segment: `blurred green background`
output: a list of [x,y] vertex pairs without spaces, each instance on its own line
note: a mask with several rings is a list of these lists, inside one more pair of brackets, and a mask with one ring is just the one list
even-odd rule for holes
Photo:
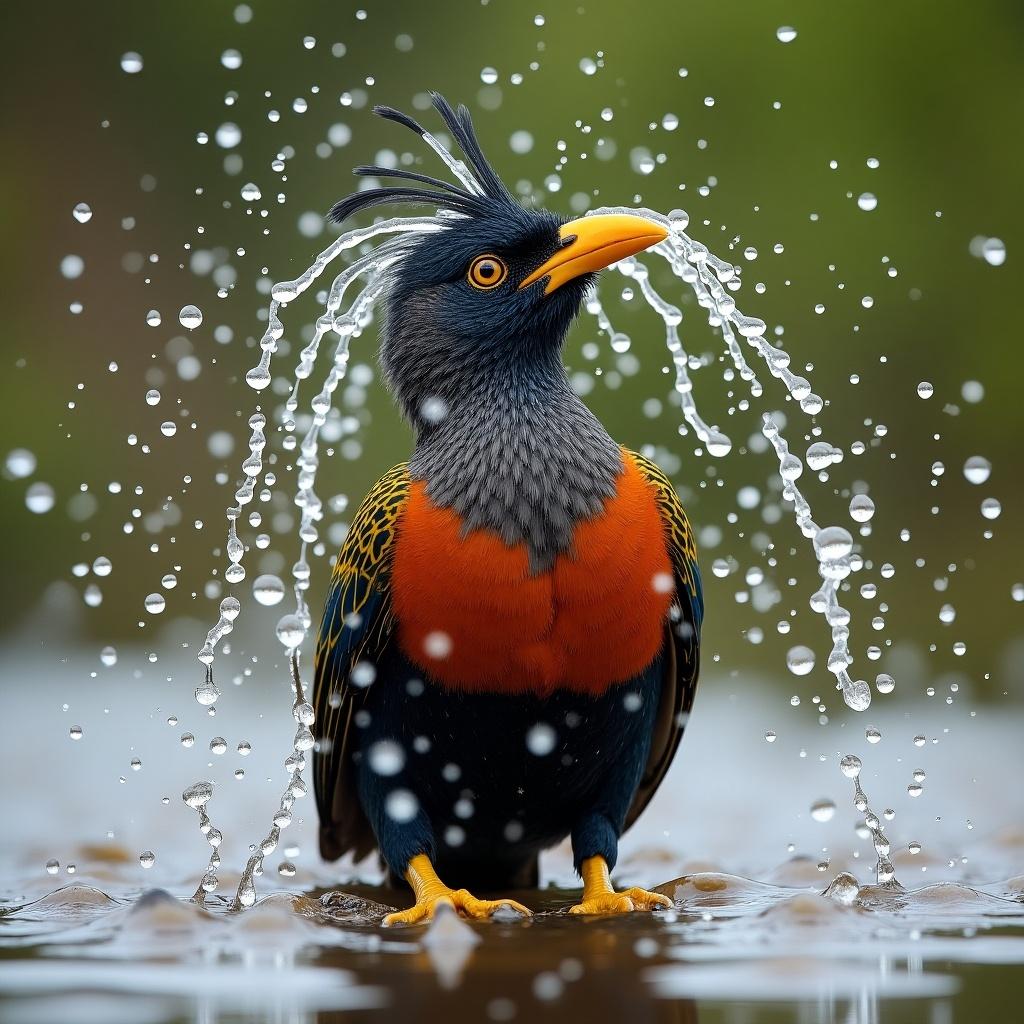
[[[1020,522],[1021,360],[1015,304],[1021,291],[1020,112],[1024,107],[1024,7],[1017,0],[828,4],[815,0],[751,0],[721,5],[661,0],[518,3],[115,3],[4,5],[3,229],[2,453],[25,447],[38,461],[31,476],[0,479],[6,642],[37,644],[68,633],[98,645],[145,636],[143,600],[168,572],[178,576],[164,616],[214,621],[225,524],[253,406],[279,407],[284,380],[258,398],[240,378],[256,362],[269,281],[296,276],[333,237],[316,216],[353,188],[352,165],[411,155],[433,174],[441,168],[412,134],[369,114],[376,101],[422,113],[428,88],[471,105],[484,146],[505,180],[533,199],[566,213],[608,203],[688,209],[692,235],[744,268],[739,308],[786,329],[781,341],[829,404],[816,422],[845,455],[827,482],[801,481],[820,521],[846,524],[850,487],[869,490],[878,508],[853,587],[855,677],[892,669],[906,694],[940,682],[989,698],[1020,692],[1024,646],[1012,585],[1024,579]],[[693,435],[680,437],[659,320],[612,275],[602,291],[614,323],[634,340],[624,363],[583,316],[565,358],[614,436],[633,447],[652,446],[673,472],[703,539],[709,658],[752,681],[783,677],[786,648],[804,642],[818,653],[813,692],[828,693],[826,627],[806,606],[815,581],[807,544],[779,507],[774,457],[757,450],[761,409],[785,412],[792,449],[803,455],[812,425],[761,367],[765,398],[743,409],[744,384],[723,379],[721,349],[694,303],[685,304],[684,341],[709,364],[693,374],[699,409],[736,443],[726,460],[696,454]],[[372,329],[359,342],[317,490],[357,503],[375,478],[409,451],[409,436],[375,380]],[[271,547],[246,556],[251,571],[287,573],[297,549],[289,528],[294,513],[283,491],[262,511]],[[318,308],[311,296],[290,311],[276,371],[289,373]],[[53,603],[61,622],[31,614],[55,581],[103,593],[100,605]],[[54,488],[57,504],[44,515],[26,510],[26,488],[41,480]],[[976,487],[962,477],[963,460],[979,453],[992,461],[992,478]],[[1006,262],[995,267],[970,250],[992,235],[1005,243]],[[186,302],[204,310],[203,326],[187,333],[176,319]],[[322,600],[329,551],[316,560],[310,605]],[[109,577],[73,574],[102,554],[114,563]],[[333,510],[322,532],[333,549],[346,515]],[[242,141],[224,147],[215,134],[225,122],[239,126]],[[1003,503],[1000,519],[983,520],[978,505],[992,495]],[[741,487],[757,487],[764,499],[751,509],[736,504]],[[682,286],[658,273],[658,286],[678,303]],[[239,195],[247,181],[260,185],[262,200],[248,204]],[[121,70],[126,52],[142,55],[140,73]],[[982,401],[964,400],[965,381],[983,385]],[[278,445],[277,476],[288,487],[292,477]],[[732,560],[724,580],[709,571],[713,559]],[[224,50],[240,51],[241,67],[224,67]],[[863,582],[880,584],[872,600],[855,593]],[[71,215],[82,201],[93,211],[86,224]],[[856,202],[867,191],[879,199],[871,212]],[[920,380],[934,384],[933,398],[916,397]],[[775,35],[786,24],[798,32],[788,44]],[[954,605],[955,621],[940,622],[942,605]]]

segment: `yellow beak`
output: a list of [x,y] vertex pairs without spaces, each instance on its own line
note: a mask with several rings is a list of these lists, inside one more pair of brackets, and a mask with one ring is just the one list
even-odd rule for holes
[[546,277],[545,294],[549,294],[568,281],[585,273],[598,271],[618,261],[642,251],[665,239],[669,232],[657,223],[637,216],[612,214],[585,217],[565,223],[560,229],[561,248],[548,260],[525,278],[519,287],[525,288]]

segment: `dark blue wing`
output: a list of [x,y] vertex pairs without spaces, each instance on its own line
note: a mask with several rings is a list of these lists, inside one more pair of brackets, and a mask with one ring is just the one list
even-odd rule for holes
[[698,681],[700,635],[704,609],[701,578],[693,532],[677,492],[666,475],[655,463],[635,453],[627,452],[655,492],[656,501],[662,518],[675,585],[675,597],[666,629],[665,671],[650,753],[638,790],[626,818],[626,827],[633,823],[647,805],[665,776],[677,750],[691,709]]
[[390,567],[397,528],[409,491],[408,465],[403,462],[376,483],[356,513],[336,561],[315,651],[313,697],[316,744],[313,756],[313,781],[320,821],[320,844],[323,857],[333,860],[352,849],[359,858],[377,846],[359,803],[350,743],[354,716],[363,702],[377,660],[390,639],[393,623],[390,596]]

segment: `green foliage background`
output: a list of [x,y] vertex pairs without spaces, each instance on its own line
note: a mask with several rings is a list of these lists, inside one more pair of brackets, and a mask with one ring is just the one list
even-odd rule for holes
[[[254,396],[239,379],[255,361],[261,268],[273,280],[296,275],[331,237],[305,238],[295,227],[302,211],[323,211],[353,186],[350,169],[385,148],[425,155],[410,135],[338,100],[345,91],[408,109],[425,89],[471,105],[486,149],[509,182],[527,180],[553,208],[567,211],[571,195],[599,190],[592,203],[688,208],[694,235],[737,262],[748,244],[760,253],[745,269],[740,308],[786,327],[785,346],[830,404],[819,419],[827,438],[848,451],[829,484],[803,481],[823,521],[843,522],[851,482],[866,480],[879,509],[864,557],[897,565],[896,576],[882,587],[887,628],[876,636],[867,623],[879,604],[852,597],[858,674],[875,674],[862,649],[887,637],[914,656],[913,688],[950,673],[990,697],[1020,685],[1022,605],[1010,600],[1010,585],[1024,578],[1021,540],[1019,270],[1024,243],[1020,191],[1024,7],[1017,1],[860,3],[801,0],[701,4],[676,0],[555,2],[254,2],[251,23],[236,24],[230,2],[112,3],[5,5],[5,103],[0,105],[3,311],[0,429],[4,449],[31,448],[59,503],[47,516],[26,513],[23,481],[0,480],[5,582],[0,598],[8,642],[46,642],[47,630],[23,619],[53,580],[71,579],[70,565],[107,553],[115,564],[101,608],[84,609],[75,627],[96,643],[137,636],[143,600],[172,562],[183,565],[168,614],[213,618],[215,604],[202,596],[232,489],[215,483],[216,470],[236,473],[238,458],[215,460],[206,451],[209,433],[230,429],[242,447]],[[613,392],[599,382],[590,399],[617,439],[675,451],[695,522],[722,526],[723,541],[705,555],[709,610],[706,648],[729,668],[777,676],[788,645],[808,642],[819,654],[817,677],[826,688],[824,626],[805,606],[814,581],[806,546],[787,517],[766,529],[757,510],[737,511],[736,490],[772,475],[770,456],[735,452],[710,470],[670,408],[653,420],[641,415],[644,398],[669,394],[660,324],[638,303],[611,304],[617,326],[629,331],[643,371]],[[374,478],[408,452],[409,436],[376,384],[368,394],[362,458],[325,460],[320,491],[359,500]],[[760,426],[755,412],[735,409],[743,385],[724,383],[719,362],[694,375],[698,404],[741,445]],[[239,280],[227,299],[189,269],[185,245],[226,248]],[[191,382],[175,377],[176,311],[188,301],[203,308],[206,322],[188,339],[204,370]],[[182,505],[183,522],[155,537],[121,532],[132,507],[154,511],[169,497]],[[767,568],[783,599],[763,615],[733,597],[749,565]],[[223,150],[194,140],[227,119],[241,125],[243,170],[226,175]],[[807,424],[763,371],[767,409],[785,408],[800,453]],[[998,235],[1007,245],[1006,265],[993,268],[967,251],[976,235]],[[683,331],[694,352],[718,352],[698,309],[690,305]],[[68,518],[66,505],[83,483],[99,498],[99,510],[83,522]],[[978,452],[996,467],[984,489],[966,485],[959,467]],[[269,217],[247,216],[237,190],[246,180],[261,182]],[[352,140],[324,159],[314,152],[330,124],[350,127]],[[647,177],[632,170],[629,151],[641,145],[668,158]],[[579,346],[597,335],[589,319],[579,325],[566,356],[573,369],[588,368]],[[559,158],[558,139],[567,143],[561,190],[543,197],[543,182]],[[848,448],[880,422],[889,434],[857,461]],[[143,400],[153,366],[166,376],[163,403],[153,410]],[[616,140],[613,160],[578,159],[598,135]],[[70,282],[58,270],[66,252],[85,257],[86,274]],[[711,577],[708,563],[730,554],[741,569],[722,582]],[[282,185],[268,165],[286,144],[295,148]],[[977,504],[990,493],[1003,500],[997,522],[982,521]],[[140,273],[122,269],[126,251],[159,256]],[[123,74],[118,58],[133,49],[145,57],[142,74]],[[964,404],[959,390],[966,379],[984,384],[984,402]],[[512,153],[508,138],[525,128],[536,140],[529,154]],[[243,68],[229,72],[218,57],[229,46],[244,53]],[[949,600],[959,609],[955,624],[940,625],[937,608]],[[876,192],[878,209],[865,214],[851,196]],[[797,40],[783,46],[774,33],[784,23],[798,28]],[[935,397],[924,403],[914,393],[920,379],[935,383]],[[675,132],[647,128],[668,113],[680,118]],[[157,425],[173,413],[178,436],[162,439]],[[95,211],[85,226],[70,215],[81,200]],[[153,446],[148,457],[125,441],[132,432]],[[949,467],[935,488],[929,467],[939,458]],[[212,339],[218,323],[233,328],[228,346]],[[767,634],[763,645],[743,642],[752,625]],[[144,324],[150,307],[164,313],[159,330]],[[485,65],[498,69],[497,87],[480,82]],[[584,58],[604,61],[594,76],[580,70]],[[794,621],[789,637],[775,635],[780,617]],[[105,493],[113,478],[127,485],[120,497]],[[956,639],[969,644],[965,658],[950,654]],[[310,101],[302,116],[290,108],[298,95]]]

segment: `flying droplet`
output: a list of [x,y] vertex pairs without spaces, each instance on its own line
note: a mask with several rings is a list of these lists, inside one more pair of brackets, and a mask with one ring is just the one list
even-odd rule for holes
[[810,808],[810,813],[813,819],[818,822],[826,822],[831,820],[834,816],[836,809],[836,804],[830,799],[824,798],[813,802]]
[[29,486],[25,495],[25,503],[30,512],[37,514],[44,514],[53,509],[55,502],[55,492],[49,484],[42,482],[38,482]]
[[878,204],[877,198],[873,193],[865,192],[858,196],[857,203],[858,207],[863,211],[868,212],[875,210]]
[[557,735],[553,727],[545,723],[538,723],[529,729],[526,736],[526,744],[529,751],[536,756],[545,756],[551,753],[555,748],[557,740]]
[[400,744],[392,740],[380,740],[373,743],[369,748],[367,752],[368,763],[372,771],[383,776],[392,776],[398,774],[405,765],[405,752]]
[[808,647],[801,645],[795,645],[788,650],[786,658],[789,671],[796,676],[806,676],[813,670],[816,659],[815,653]]
[[129,74],[136,74],[142,71],[144,64],[142,57],[138,52],[130,51],[123,54],[120,59],[120,65],[123,71]]
[[976,485],[980,485],[988,480],[991,472],[991,464],[989,460],[982,456],[971,456],[965,461],[963,469],[964,475],[968,482]]
[[144,604],[147,612],[151,614],[160,614],[165,610],[166,604],[165,598],[160,593],[151,593],[145,599]]
[[181,308],[179,315],[179,323],[188,330],[192,330],[200,326],[203,320],[203,315],[200,309],[196,305],[188,304]]
[[264,574],[255,578],[253,582],[253,596],[260,605],[271,607],[278,604],[285,597],[285,586],[278,576],[271,574]]
[[304,639],[306,631],[304,625],[296,614],[287,614],[279,620],[276,629],[278,639],[288,650],[292,650],[300,646]]
[[776,36],[779,41],[783,43],[789,43],[797,38],[798,33],[796,29],[790,26],[781,26],[776,29]]
[[140,854],[139,859],[139,863],[144,869],[148,869],[154,866],[156,859],[155,854],[151,851],[147,850]]
[[993,520],[998,518],[1001,513],[1001,504],[999,500],[993,497],[990,497],[983,500],[980,507],[981,513],[986,519]]
[[872,499],[866,494],[857,494],[852,497],[850,502],[849,509],[851,518],[860,523],[868,522],[873,516],[875,512],[875,505]]
[[5,463],[7,474],[14,479],[21,479],[29,476],[35,471],[37,464],[36,456],[31,451],[21,448],[10,450],[6,458]]
[[190,807],[197,809],[204,806],[212,797],[213,793],[213,784],[205,781],[200,781],[190,786],[183,792],[182,797],[183,801]]
[[91,208],[87,203],[81,202],[74,207],[72,212],[74,219],[80,223],[86,223],[92,218],[92,212]]

